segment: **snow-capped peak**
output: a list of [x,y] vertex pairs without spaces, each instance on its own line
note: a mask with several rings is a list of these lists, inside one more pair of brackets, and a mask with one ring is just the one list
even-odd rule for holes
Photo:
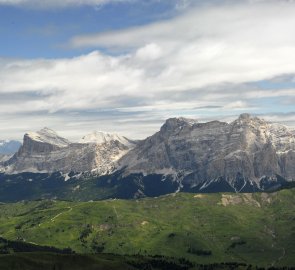
[[46,127],[45,127],[39,131],[35,132],[29,132],[25,134],[25,137],[29,137],[31,140],[39,142],[46,143],[54,145],[61,147],[65,147],[69,145],[71,143],[66,139],[64,138],[59,136],[55,131],[50,129]]
[[90,143],[101,144],[113,141],[118,141],[123,144],[125,145],[129,145],[130,143],[130,141],[126,138],[115,133],[108,133],[100,131],[93,131],[93,132],[84,136],[79,142],[80,143]]

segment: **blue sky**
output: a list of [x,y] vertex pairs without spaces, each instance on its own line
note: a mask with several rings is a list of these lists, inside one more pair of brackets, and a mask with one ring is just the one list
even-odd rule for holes
[[243,1],[215,0],[202,1],[184,0],[61,0],[0,0],[0,139],[21,139],[24,132],[48,126],[75,141],[86,133],[95,130],[118,132],[133,138],[143,138],[157,131],[166,118],[180,116],[196,118],[202,121],[217,119],[229,122],[245,111],[295,128],[295,39],[293,32],[295,25],[295,3],[282,0],[247,0]]
[[[175,14],[175,3],[172,1],[154,1],[143,1],[132,3],[112,3],[102,6],[71,6],[64,8],[53,7],[48,9],[44,8],[40,10],[32,7],[24,7],[7,5],[0,8],[0,34],[5,37],[0,45],[1,55],[3,57],[42,58],[70,57],[84,53],[90,52],[93,48],[71,49],[65,46],[69,39],[75,35],[97,33],[106,31],[123,29],[127,27],[137,26],[147,24],[159,20],[170,18]],[[106,48],[98,48],[103,50]]]

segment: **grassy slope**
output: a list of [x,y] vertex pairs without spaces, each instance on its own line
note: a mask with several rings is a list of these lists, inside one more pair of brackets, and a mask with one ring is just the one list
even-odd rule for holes
[[22,253],[24,254],[4,255],[0,256],[0,269],[27,270],[37,270],[41,269],[45,270],[60,269],[81,270],[79,269],[96,270],[117,270],[121,269],[132,270],[137,269],[128,264],[127,265],[127,260],[122,257],[107,255],[94,256],[86,255],[61,255],[46,253]]
[[[216,194],[204,195],[184,194],[170,195],[157,198],[149,198],[136,201],[113,200],[93,202],[78,202],[40,201],[0,205],[0,236],[11,240],[22,239],[28,242],[61,248],[70,247],[78,252],[85,253],[98,252],[102,251],[120,254],[155,254],[178,257],[185,257],[190,260],[200,263],[207,263],[229,261],[245,262],[263,266],[278,265],[295,266],[295,189],[269,194]],[[212,251],[212,255],[204,255],[207,251]]]
[[[256,267],[244,264],[233,263],[205,265],[193,264],[182,259],[178,260],[171,258],[158,257],[128,256],[124,256],[109,254],[103,254],[87,255],[81,254],[77,255],[64,255],[48,253],[16,253],[18,254],[6,255],[0,255],[0,269],[11,270],[82,270],[80,269],[87,270],[210,270],[225,270],[229,269],[234,270],[257,270]],[[279,270],[281,268],[275,268]]]

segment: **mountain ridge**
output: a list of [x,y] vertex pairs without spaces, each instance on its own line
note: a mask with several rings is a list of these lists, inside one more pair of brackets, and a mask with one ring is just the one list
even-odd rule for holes
[[24,135],[23,143],[18,152],[13,155],[13,157],[3,163],[2,171],[9,174],[13,173],[28,172],[32,172],[53,173],[59,171],[64,173],[68,173],[72,171],[78,172],[95,171],[99,174],[104,174],[113,170],[115,161],[128,151],[128,149],[134,145],[134,142],[124,137],[115,136],[113,137],[109,136],[104,140],[95,140],[89,141],[82,139],[83,142],[72,142],[60,136],[54,131],[48,128],[44,128],[36,132],[29,132]]
[[4,163],[5,168],[1,170],[7,174],[21,172],[36,172],[53,173],[59,171],[66,174],[73,172],[88,172],[98,176],[106,175],[113,180],[113,174],[120,175],[114,183],[121,185],[120,179],[134,179],[133,184],[138,187],[138,194],[145,194],[146,179],[154,177],[155,181],[170,181],[176,192],[181,190],[199,192],[225,191],[242,192],[250,192],[261,191],[280,187],[291,181],[295,181],[295,133],[285,126],[275,123],[271,123],[257,117],[242,113],[237,119],[229,123],[217,121],[201,123],[194,119],[181,118],[173,118],[167,119],[158,132],[142,141],[133,141],[117,134],[94,132],[85,136],[78,142],[71,142],[46,127],[39,132],[27,133],[24,137],[24,144],[12,158]]

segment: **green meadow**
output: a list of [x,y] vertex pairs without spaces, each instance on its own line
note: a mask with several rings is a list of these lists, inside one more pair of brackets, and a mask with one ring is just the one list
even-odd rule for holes
[[100,257],[109,254],[125,255],[120,257],[124,258],[128,255],[146,257],[158,255],[176,259],[183,258],[197,264],[228,263],[233,262],[250,264],[264,267],[295,266],[295,188],[272,193],[238,194],[229,193],[199,194],[178,193],[155,198],[146,198],[138,200],[114,200],[79,202],[46,200],[38,201],[26,201],[0,205],[0,236],[5,239],[45,246],[52,246],[60,249],[69,248],[83,256],[88,256],[89,260],[97,260],[99,253]]

